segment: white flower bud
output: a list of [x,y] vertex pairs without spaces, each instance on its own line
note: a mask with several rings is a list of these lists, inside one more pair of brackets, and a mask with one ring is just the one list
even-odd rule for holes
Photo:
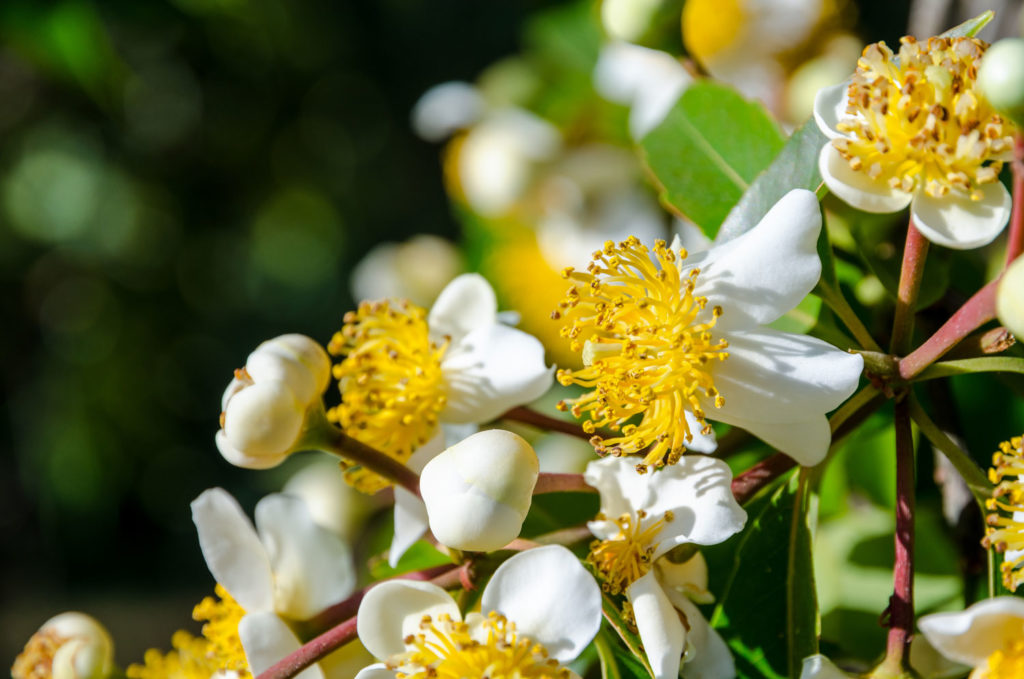
[[993,106],[1019,125],[1024,125],[1024,38],[1007,38],[994,43],[985,53],[981,61],[977,77],[977,86]]
[[431,531],[442,544],[457,549],[471,551],[492,551],[503,547],[518,536],[530,505],[539,470],[537,457],[532,447],[517,434],[500,430],[487,430],[473,435],[443,452],[425,466],[420,478],[420,491],[427,509]]
[[11,672],[13,679],[104,679],[110,675],[113,669],[113,643],[107,630],[94,618],[78,612],[66,612],[51,618],[30,638],[23,651],[15,660]]
[[1018,257],[1008,268],[1004,274],[997,291],[996,302],[997,315],[1001,323],[1019,339],[1024,339],[1024,257]]
[[225,391],[222,401],[221,429],[216,436],[217,447],[229,462],[238,466],[262,470],[280,464],[298,442],[310,408],[318,403],[330,380],[330,360],[325,350],[313,340],[303,335],[290,334],[278,337],[263,343],[249,355],[245,368],[239,370]]

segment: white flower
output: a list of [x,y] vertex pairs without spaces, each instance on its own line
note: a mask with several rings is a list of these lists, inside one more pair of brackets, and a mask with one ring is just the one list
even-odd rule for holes
[[987,51],[978,72],[977,80],[979,88],[989,102],[1017,124],[1024,124],[1024,38],[1005,38],[993,44]]
[[113,668],[113,643],[109,634],[103,625],[90,616],[76,612],[64,612],[46,621],[30,639],[22,652],[16,658],[11,670],[12,679],[38,679],[42,668],[47,679],[104,679],[112,674]]
[[1003,596],[977,602],[964,611],[933,614],[922,616],[919,621],[919,627],[932,646],[946,657],[975,669],[971,677],[1019,677],[1024,670],[1024,599],[1011,596]]
[[411,114],[411,120],[414,131],[423,139],[434,142],[441,141],[455,132],[471,125],[482,117],[487,107],[483,97],[476,87],[466,82],[452,81],[436,85],[425,92],[416,103]]
[[360,606],[357,619],[358,635],[368,650],[384,663],[365,668],[356,679],[394,679],[398,671],[410,674],[434,670],[442,676],[483,677],[486,669],[494,676],[512,676],[538,669],[550,658],[563,665],[578,656],[594,637],[601,624],[601,594],[597,584],[572,553],[560,545],[536,548],[513,556],[497,569],[481,595],[481,613],[470,613],[463,622],[458,606],[449,594],[431,583],[397,580],[380,583],[368,592]]
[[[589,463],[584,478],[588,484],[597,488],[601,497],[601,510],[597,520],[587,523],[591,531],[600,541],[588,556],[608,592],[623,593],[628,598],[647,657],[657,679],[677,677],[685,650],[684,676],[705,679],[722,679],[734,675],[733,661],[724,643],[708,625],[686,592],[703,593],[707,584],[706,567],[701,560],[682,568],[669,563],[655,568],[659,558],[678,545],[689,543],[703,545],[718,544],[741,530],[747,517],[731,493],[731,474],[726,463],[709,457],[687,456],[675,465],[647,475],[639,475],[629,458],[609,457]],[[677,608],[686,616],[686,624],[678,617]]]
[[[316,524],[301,499],[281,494],[271,494],[260,500],[255,509],[255,528],[232,496],[218,487],[203,492],[191,505],[203,556],[212,574],[246,612],[238,624],[238,635],[244,647],[249,668],[255,676],[301,646],[286,622],[307,620],[350,595],[355,585],[355,573],[349,548],[334,534]],[[323,678],[320,667],[313,666],[300,675],[307,679]]]
[[330,359],[319,344],[304,335],[288,334],[264,342],[248,356],[245,367],[237,371],[222,398],[221,428],[215,438],[217,446],[223,456],[234,465],[254,469],[264,469],[278,465],[294,450],[300,439],[308,412],[319,407],[330,377]]
[[[574,350],[583,352],[585,368],[557,373],[561,384],[580,384],[596,390],[562,403],[578,417],[590,416],[582,425],[590,431],[605,426],[620,433],[602,438],[598,449],[626,454],[646,453],[643,464],[655,467],[675,462],[687,448],[706,451],[714,447],[708,418],[744,428],[806,466],[821,462],[832,439],[826,413],[837,407],[855,391],[864,361],[813,337],[782,332],[765,327],[798,304],[817,284],[821,266],[815,245],[821,224],[819,204],[811,191],[795,190],[785,195],[751,231],[696,255],[658,242],[654,249],[656,264],[636,238],[617,245],[609,241],[590,266],[595,273],[569,271],[565,274],[577,284],[557,310]],[[627,421],[641,414],[639,423]]]
[[594,81],[597,91],[605,98],[630,107],[629,127],[632,137],[638,141],[660,124],[693,79],[679,61],[670,54],[624,42],[614,42],[602,48],[594,73]]
[[800,679],[850,679],[850,675],[842,671],[833,664],[826,656],[819,654],[807,657],[803,661],[801,669]]
[[983,42],[967,38],[930,38],[926,45],[904,37],[897,59],[883,42],[867,46],[851,80],[820,91],[814,103],[814,117],[821,131],[832,140],[820,151],[819,168],[829,190],[857,209],[875,213],[898,212],[909,205],[914,226],[933,243],[956,249],[974,248],[991,242],[1003,229],[1010,215],[1011,197],[998,178],[1002,163],[1012,157],[1012,136],[986,99],[978,94],[975,84],[976,65],[984,50]]
[[1024,257],[1018,257],[1006,270],[1001,280],[997,291],[996,302],[997,315],[1001,323],[1018,338],[1024,340]]
[[[544,364],[544,348],[536,338],[499,322],[495,292],[481,275],[465,274],[456,278],[442,291],[429,313],[411,304],[396,302],[365,303],[346,317],[346,325],[330,344],[330,351],[344,359],[334,368],[342,394],[342,403],[328,414],[347,434],[405,463],[413,452],[437,435],[439,424],[469,425],[491,421],[511,408],[533,401],[550,388],[553,371]],[[357,487],[371,492],[387,484],[359,469],[360,477],[348,476]]]
[[374,247],[352,268],[351,287],[355,299],[382,299],[386,298],[407,299],[418,305],[429,305],[452,279],[464,270],[461,254],[455,245],[443,238],[427,234],[419,234],[402,243],[383,243]]
[[420,489],[426,508],[432,533],[444,545],[461,550],[488,552],[497,550],[517,538],[530,506],[539,471],[537,456],[530,445],[517,434],[501,430],[487,430],[475,434],[446,450],[426,464],[420,477]]

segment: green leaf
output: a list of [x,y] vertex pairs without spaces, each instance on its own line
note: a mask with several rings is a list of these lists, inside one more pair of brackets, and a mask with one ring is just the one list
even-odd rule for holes
[[405,553],[393,569],[385,559],[370,564],[370,573],[374,580],[380,580],[392,577],[399,574],[431,568],[437,566],[451,563],[451,559],[439,551],[428,542],[421,540],[413,544]]
[[595,643],[601,668],[601,679],[650,679],[651,675],[640,660],[618,644],[606,628],[602,628],[595,639]]
[[817,166],[821,150],[828,139],[819,129],[813,119],[809,119],[789,137],[782,149],[767,168],[757,177],[721,225],[719,240],[730,240],[753,228],[775,203],[790,191],[799,187],[815,192],[823,182]]
[[[621,675],[625,676],[635,676],[647,679],[654,676],[648,663],[639,638],[622,616],[619,606],[615,601],[606,594],[602,594],[602,606],[604,618],[612,629],[616,632],[628,650],[630,657],[634,658],[641,667],[644,672],[636,675]],[[625,652],[620,650],[620,654]]]
[[775,122],[760,104],[747,100],[730,88],[710,81],[701,81],[688,88],[661,124],[640,142],[644,159],[660,191],[660,198],[667,208],[692,220],[710,237],[714,237],[728,214],[760,172],[766,168],[783,146],[783,138]]
[[982,357],[940,362],[932,365],[923,371],[915,380],[918,381],[967,374],[985,372],[1010,372],[1024,374],[1024,358],[1004,356],[996,357]]
[[940,37],[948,37],[952,38],[959,37],[973,37],[993,19],[995,14],[991,9],[952,28],[941,34]]
[[741,676],[775,679],[799,676],[802,659],[817,652],[817,607],[811,551],[812,539],[809,523],[809,494],[806,472],[793,474],[773,492],[758,499],[748,509],[748,523],[740,537],[723,595],[713,614],[712,625],[720,631],[734,653]]

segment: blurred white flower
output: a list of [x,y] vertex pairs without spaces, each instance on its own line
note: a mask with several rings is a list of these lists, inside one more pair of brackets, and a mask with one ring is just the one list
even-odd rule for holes
[[800,679],[851,679],[850,675],[840,670],[826,656],[819,654],[807,657],[803,661],[801,669]]
[[413,107],[411,118],[413,130],[424,140],[435,142],[441,141],[459,130],[470,126],[482,117],[486,109],[486,103],[478,89],[467,82],[451,81],[436,85],[425,92]]
[[602,0],[601,5],[601,17],[603,26],[608,36],[616,40],[634,42],[641,38],[651,26],[652,20],[665,0]]
[[1024,37],[1000,39],[987,50],[977,74],[977,84],[980,91],[996,109],[1008,117],[1018,125],[1024,125]]
[[818,92],[813,111],[820,130],[832,140],[820,151],[819,168],[828,190],[857,209],[875,213],[898,212],[909,205],[914,226],[931,242],[955,249],[975,248],[991,242],[1003,229],[1009,218],[1012,198],[998,178],[1003,162],[1012,158],[1013,139],[1010,129],[976,88],[975,77],[986,43],[970,38],[930,38],[925,44],[904,36],[897,57],[883,42],[866,46],[851,80]]
[[[695,255],[657,241],[652,253],[636,239],[606,243],[586,272],[567,271],[565,275],[575,284],[557,310],[572,349],[582,353],[584,369],[558,371],[562,385],[579,384],[593,390],[559,405],[577,417],[590,417],[582,424],[589,433],[605,426],[618,433],[600,438],[598,451],[644,455],[642,465],[656,467],[676,462],[686,449],[708,452],[716,447],[708,418],[742,427],[805,465],[817,464],[825,455],[832,439],[826,413],[838,406],[856,390],[863,364],[862,357],[838,349],[816,338],[777,331],[764,327],[798,304],[818,282],[821,266],[816,247],[821,221],[818,201],[810,191],[794,190],[782,198],[753,229],[732,240]],[[627,422],[635,415],[642,415],[640,422]]]
[[[605,590],[613,594],[624,593],[630,603],[643,646],[656,679],[669,679],[678,676],[683,662],[685,676],[700,679],[724,679],[735,675],[732,658],[721,638],[709,627],[689,595],[706,596],[706,565],[693,559],[682,565],[667,563],[657,568],[659,558],[678,545],[689,543],[701,545],[719,544],[742,529],[747,514],[736,502],[731,491],[732,473],[723,461],[701,456],[686,456],[676,465],[645,475],[636,474],[635,464],[627,458],[607,457],[590,463],[584,475],[586,482],[600,491],[601,508],[598,518],[587,525],[600,542],[593,545],[587,559],[593,566]],[[685,615],[685,623],[678,617],[677,609]]]
[[425,465],[420,478],[420,488],[432,533],[443,545],[460,550],[485,552],[497,550],[517,538],[530,506],[539,471],[537,456],[530,444],[514,433],[501,430],[486,430],[475,434],[442,452]]
[[1023,342],[1024,340],[1024,257],[1018,257],[1006,270],[999,285],[996,298],[996,307],[997,315],[1001,323]]
[[442,289],[464,269],[461,253],[455,245],[441,237],[421,233],[402,243],[383,243],[370,250],[353,269],[351,277],[352,294],[355,299],[408,299],[419,306],[428,306],[434,301]]
[[602,48],[594,73],[594,81],[597,91],[605,98],[630,107],[629,127],[632,137],[638,141],[660,124],[693,79],[677,58],[667,53],[624,42],[613,42]]
[[321,407],[321,399],[330,379],[330,360],[325,350],[313,340],[303,335],[289,334],[266,341],[250,354],[244,368],[237,370],[222,399],[221,427],[215,438],[217,446],[223,456],[234,465],[254,469],[263,469],[279,465],[290,453],[295,451],[310,411]]
[[919,621],[919,628],[933,647],[949,659],[973,668],[972,678],[995,677],[1019,677],[1024,673],[1024,599],[1011,596],[1002,596],[977,602],[964,611],[939,613],[922,616]]
[[113,643],[106,628],[92,617],[78,612],[65,612],[47,620],[29,640],[21,653],[17,656],[11,669],[12,679],[106,679],[113,672]]
[[[243,612],[236,632],[244,649],[249,670],[255,676],[298,648],[301,644],[286,622],[307,620],[350,595],[355,585],[355,572],[350,549],[338,536],[316,524],[301,499],[283,494],[269,494],[256,505],[254,527],[233,497],[221,488],[213,488],[205,491],[191,503],[192,513],[204,559],[217,582],[225,588]],[[316,664],[299,675],[305,679],[323,679],[323,671]]]
[[342,470],[334,457],[317,455],[291,476],[283,487],[282,492],[300,498],[306,505],[314,521],[319,525],[333,532],[350,544],[356,540],[370,514],[383,506],[379,499],[360,493],[345,482]]
[[[482,592],[480,613],[470,613],[463,622],[459,607],[448,593],[431,583],[397,580],[380,583],[369,591],[360,605],[357,621],[359,638],[370,652],[383,662],[361,670],[355,679],[394,679],[399,675],[460,676],[540,676],[541,671],[560,676],[565,664],[577,657],[596,635],[601,623],[601,592],[594,580],[571,552],[560,546],[546,546],[519,553],[500,565]],[[578,679],[576,674],[566,669],[566,676]]]

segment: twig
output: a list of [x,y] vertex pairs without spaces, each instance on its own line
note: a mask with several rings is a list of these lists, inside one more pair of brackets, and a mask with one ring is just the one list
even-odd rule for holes
[[589,441],[595,435],[586,433],[581,426],[575,423],[546,415],[525,407],[520,406],[512,409],[503,414],[499,419],[505,419],[520,422],[544,430],[562,433]]

